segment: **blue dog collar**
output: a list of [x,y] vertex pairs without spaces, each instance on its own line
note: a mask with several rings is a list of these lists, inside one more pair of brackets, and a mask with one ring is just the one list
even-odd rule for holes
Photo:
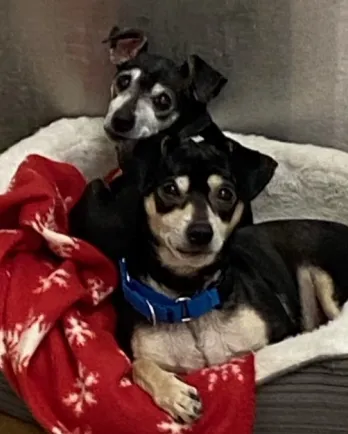
[[220,305],[220,297],[216,288],[207,289],[191,298],[187,297],[181,297],[174,300],[164,295],[159,293],[152,288],[131,277],[128,273],[125,260],[124,259],[119,262],[122,284],[122,288],[125,298],[132,306],[137,311],[148,319],[154,326],[159,322],[175,323],[178,322],[188,322],[201,316],[211,311],[215,308]]

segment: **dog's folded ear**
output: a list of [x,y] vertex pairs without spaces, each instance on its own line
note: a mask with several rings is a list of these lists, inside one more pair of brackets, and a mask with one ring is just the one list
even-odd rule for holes
[[228,145],[231,152],[231,159],[236,175],[237,185],[240,197],[246,201],[249,202],[256,198],[267,185],[272,178],[278,165],[278,163],[271,157],[254,150],[248,149],[237,142],[233,140],[228,140]]
[[192,90],[195,97],[198,101],[204,104],[208,103],[219,94],[222,89],[226,84],[228,80],[219,72],[212,67],[197,55],[191,55],[184,63],[181,67],[181,71],[183,75],[189,78]]
[[141,30],[129,28],[121,30],[116,26],[111,29],[108,37],[101,42],[109,44],[110,61],[117,66],[137,56],[141,51],[146,51],[148,46],[148,42],[147,38]]
[[170,136],[165,136],[161,141],[161,158],[165,158],[177,147],[179,142],[179,138],[178,137]]

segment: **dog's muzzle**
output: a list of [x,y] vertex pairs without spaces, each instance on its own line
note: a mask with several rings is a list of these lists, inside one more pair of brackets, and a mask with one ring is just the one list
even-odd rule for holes
[[117,134],[118,133],[126,133],[133,129],[135,124],[135,118],[133,109],[130,107],[126,107],[122,109],[117,111],[113,114],[113,115],[111,119],[111,127],[113,131]]

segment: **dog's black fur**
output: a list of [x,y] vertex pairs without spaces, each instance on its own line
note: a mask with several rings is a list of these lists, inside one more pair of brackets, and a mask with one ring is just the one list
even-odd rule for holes
[[[120,156],[122,161],[131,152],[136,141],[159,134],[180,134],[187,137],[201,133],[211,121],[207,111],[207,104],[218,95],[227,82],[226,78],[197,55],[190,55],[186,61],[179,65],[166,57],[148,53],[148,45],[147,38],[141,30],[135,29],[128,29],[120,30],[116,25],[110,32],[109,37],[102,42],[109,44],[111,62],[116,66],[116,73],[113,79],[111,89],[111,101],[108,114],[105,119],[104,127],[107,134],[110,138],[123,143]],[[142,133],[136,128],[137,118],[141,117],[139,102],[147,105],[148,112],[144,122],[148,124],[148,131]],[[164,102],[169,103],[169,109],[163,111],[157,108],[158,97],[164,97]],[[156,96],[152,94],[156,86],[161,86],[161,92]],[[127,80],[120,89],[118,82],[120,77]],[[134,79],[132,75],[133,71],[137,71],[138,78]],[[115,106],[114,102],[120,97],[120,102]]]
[[[263,223],[241,229],[234,234],[229,242],[229,251],[226,257],[231,266],[225,268],[224,278],[220,288],[222,298],[227,300],[226,309],[231,304],[240,303],[237,292],[247,294],[250,304],[256,308],[265,320],[267,325],[269,342],[277,342],[290,335],[294,335],[304,331],[308,331],[324,322],[335,318],[342,306],[348,300],[348,272],[346,264],[348,249],[348,226],[334,222],[315,220],[282,220]],[[312,292],[316,311],[307,312],[301,300],[301,292]],[[337,306],[337,313],[325,314],[325,302],[320,301],[319,291],[327,291],[327,298]],[[313,269],[310,274],[311,281],[309,285],[303,285],[298,274],[301,267]],[[330,278],[331,283],[317,281],[316,276],[319,272]],[[308,319],[312,325],[308,328],[304,325]],[[312,313],[316,318],[305,318]],[[233,288],[231,297],[231,282],[235,282]],[[243,283],[238,292],[238,286]]]
[[[100,180],[94,181],[88,185],[80,207],[73,214],[75,225],[79,226],[85,237],[115,261],[122,257],[126,257],[132,275],[139,278],[149,274],[157,281],[178,292],[190,296],[203,287],[207,279],[218,271],[224,254],[218,255],[216,261],[193,275],[185,276],[176,275],[160,263],[155,253],[156,240],[149,229],[143,207],[143,197],[148,194],[155,185],[171,174],[184,172],[202,181],[208,173],[221,173],[233,180],[236,197],[246,205],[236,227],[246,226],[249,220],[250,201],[259,193],[269,181],[277,165],[271,158],[243,147],[239,143],[229,140],[227,147],[225,138],[217,127],[212,125],[207,135],[214,141],[215,145],[205,142],[197,144],[191,140],[170,140],[165,159],[163,153],[162,138],[151,138],[136,146],[132,160],[118,182],[117,189],[112,191]],[[131,332],[134,315],[129,314],[126,306],[119,310],[125,313],[119,321],[127,323],[118,329]],[[129,346],[124,336],[118,336],[129,354]]]
[[[345,263],[348,251],[348,227],[332,222],[301,220],[278,221],[243,227],[237,222],[212,261],[187,273],[181,273],[181,269],[167,264],[159,249],[163,241],[151,223],[152,213],[158,218],[186,205],[163,200],[162,186],[170,179],[185,176],[189,179],[190,188],[186,199],[196,208],[210,206],[217,218],[227,222],[236,210],[237,201],[247,204],[268,184],[277,165],[274,160],[226,139],[216,132],[210,135],[211,140],[198,144],[187,140],[152,142],[141,148],[140,158],[134,158],[132,166],[124,178],[125,184],[137,186],[138,203],[127,203],[127,187],[113,197],[101,182],[93,182],[87,195],[86,211],[98,222],[103,231],[92,234],[94,238],[102,237],[115,261],[125,255],[130,274],[139,280],[156,282],[158,288],[168,288],[172,297],[193,296],[209,283],[218,286],[221,302],[220,311],[224,319],[218,341],[230,338],[225,326],[226,321],[231,321],[231,328],[240,309],[247,309],[246,316],[236,329],[230,329],[232,336],[239,333],[241,337],[226,358],[257,349],[267,344],[318,326],[321,322],[335,317],[348,297],[348,270]],[[174,416],[190,421],[199,417],[200,407],[197,403],[197,392],[186,391],[187,385],[170,377],[163,377],[168,383],[167,393],[171,395],[170,387],[177,387],[185,394],[186,404],[177,410],[161,398],[162,389],[157,387],[156,376],[167,370],[181,372],[187,368],[168,361],[168,350],[162,342],[171,329],[158,326],[148,339],[156,335],[156,329],[162,338],[157,342],[159,348],[151,362],[151,354],[140,352],[138,336],[133,378],[149,392],[160,406]],[[118,318],[117,339],[126,352],[132,356],[132,340],[137,327],[147,327],[145,319],[124,300],[122,291],[116,291]],[[212,174],[219,175],[233,192],[233,205],[216,207],[207,187],[207,180]],[[128,246],[119,244],[120,234],[131,223],[134,236]],[[196,258],[197,250],[194,244],[191,256],[184,257],[182,267]],[[259,319],[257,325],[266,331],[251,328],[256,315]],[[312,299],[308,306],[303,301],[303,292]],[[308,280],[301,280],[301,269],[307,273]],[[207,214],[199,214],[199,222],[207,218]],[[219,334],[221,329],[214,324],[214,333]],[[152,208],[145,205],[150,197],[152,202]],[[206,252],[206,245],[202,245],[201,253]],[[204,327],[209,327],[209,317],[205,322]],[[190,348],[185,348],[185,353],[190,354]],[[179,323],[177,327],[190,327]],[[119,245],[119,250],[110,246]],[[180,399],[174,394],[171,399]],[[214,353],[214,347],[208,350]],[[241,222],[243,213],[239,217]]]
[[[183,64],[178,65],[168,58],[148,53],[147,37],[139,29],[129,29],[121,30],[115,26],[103,42],[109,44],[111,60],[116,66],[115,82],[120,74],[136,69],[142,72],[140,85],[130,100],[116,110],[110,108],[104,124],[105,131],[110,138],[117,141],[117,149],[120,163],[124,173],[128,173],[136,147],[139,160],[143,159],[147,166],[149,159],[154,158],[150,143],[159,143],[165,135],[172,134],[185,138],[196,135],[209,139],[218,130],[207,112],[207,104],[218,95],[227,82],[226,78],[197,55],[192,55]],[[72,234],[93,244],[110,257],[115,257],[114,247],[109,242],[109,235],[114,229],[122,226],[121,220],[131,222],[136,213],[122,206],[126,197],[128,203],[137,201],[138,195],[136,189],[138,182],[128,182],[131,176],[127,175],[127,179],[117,177],[110,185],[110,191],[104,190],[100,197],[103,204],[103,209],[97,202],[93,208],[90,203],[93,192],[102,181],[97,181],[87,186],[86,190],[72,211],[71,218],[71,230]],[[158,131],[155,135],[147,138],[136,137],[131,139],[113,127],[113,119],[120,117],[126,122],[133,123],[136,117],[136,104],[143,96],[147,96],[156,83],[162,85],[174,95],[175,105],[173,109],[178,115],[174,121]],[[251,224],[253,220],[251,206],[247,203],[241,224]],[[133,223],[128,225],[120,232],[119,247],[128,244],[129,235],[126,227],[133,227]],[[115,221],[110,218],[113,212],[105,210],[113,205],[118,212],[123,209],[125,219],[120,219],[117,213],[113,217]],[[135,166],[142,170],[140,160]],[[117,92],[113,91],[113,97],[117,97]],[[115,194],[115,202],[110,198]],[[109,218],[103,217],[106,211]],[[144,150],[139,146],[144,145]]]
[[[123,256],[132,249],[133,241],[136,236],[134,230],[137,224],[139,214],[139,210],[142,206],[142,197],[146,184],[158,167],[162,158],[161,145],[163,138],[162,134],[138,142],[133,150],[132,159],[128,159],[124,166],[123,174],[117,178],[109,185],[100,179],[94,180],[88,184],[81,198],[73,208],[70,215],[70,230],[73,235],[91,243],[110,258],[114,259]],[[235,151],[233,155],[236,170],[243,178],[243,168],[252,153],[235,142]],[[215,124],[212,122],[204,131],[204,136],[213,141],[217,140],[224,140],[223,134]],[[250,201],[245,201],[245,207],[238,226],[246,226],[251,224],[253,220]],[[244,182],[240,182],[241,192],[245,186]],[[186,143],[194,143],[190,141]]]

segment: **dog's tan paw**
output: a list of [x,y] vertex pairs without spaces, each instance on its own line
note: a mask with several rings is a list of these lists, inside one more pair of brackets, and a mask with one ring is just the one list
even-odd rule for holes
[[199,419],[202,413],[202,403],[198,391],[193,387],[188,385],[180,380],[175,376],[171,376],[166,386],[162,389],[163,391],[160,396],[156,396],[154,397],[156,404],[171,415],[176,420],[186,423],[191,423]]

